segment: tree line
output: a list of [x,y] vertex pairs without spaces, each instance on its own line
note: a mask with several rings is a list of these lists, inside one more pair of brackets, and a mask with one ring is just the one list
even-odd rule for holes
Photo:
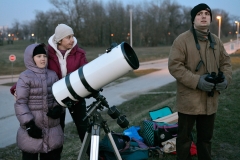
[[[124,5],[120,0],[112,0],[108,2],[104,2],[100,0],[48,0],[53,5],[53,9],[46,12],[38,11],[36,12],[35,19],[29,22],[21,22],[15,21],[12,27],[7,30],[12,33],[20,39],[33,38],[37,38],[37,41],[46,41],[54,32],[56,26],[61,23],[65,23],[73,28],[75,36],[78,40],[78,43],[83,46],[108,46],[113,42],[119,43],[123,41],[130,43],[130,11],[132,11],[132,16],[131,20],[132,26],[132,42],[133,46],[149,46],[170,45],[177,36],[191,27],[191,18],[190,14],[191,8],[183,6],[171,0],[153,0],[150,2],[140,2],[133,5]],[[236,38],[236,27],[235,21],[239,19],[239,17],[231,16],[223,10],[219,9],[212,9],[212,22],[210,27],[210,31],[218,36],[219,20],[215,18],[221,15],[221,37],[227,37]]]

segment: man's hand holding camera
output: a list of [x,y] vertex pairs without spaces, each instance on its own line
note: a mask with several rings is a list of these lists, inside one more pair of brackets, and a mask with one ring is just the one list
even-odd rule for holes
[[209,92],[214,88],[214,83],[207,82],[205,79],[208,75],[209,74],[203,74],[205,75],[201,75],[197,86],[199,89],[204,91]]
[[217,83],[215,87],[217,91],[221,91],[227,88],[227,85],[228,83],[226,79],[224,79],[224,81],[220,83]]
[[212,74],[205,74],[201,76],[200,77],[198,84],[198,88],[204,91],[207,91],[208,92],[208,96],[209,96],[213,97],[214,93],[214,91],[212,90],[216,89],[217,91],[221,91],[225,89],[226,89],[227,85],[227,79],[226,81],[224,74],[223,76],[223,72],[219,72],[217,76],[215,72],[210,73]]

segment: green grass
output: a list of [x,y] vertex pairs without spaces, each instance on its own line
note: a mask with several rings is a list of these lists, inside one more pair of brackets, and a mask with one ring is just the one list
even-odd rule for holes
[[[238,122],[240,118],[240,107],[237,106],[240,104],[239,94],[240,84],[240,70],[234,71],[232,82],[227,90],[226,90],[221,94],[219,102],[219,107],[215,123],[214,137],[212,143],[212,152],[214,160],[238,160],[240,153],[240,141],[237,139],[240,135],[239,127],[240,127]],[[117,107],[122,113],[126,114],[128,120],[131,126],[136,125],[141,126],[141,122],[145,119],[149,119],[148,111],[156,109],[165,106],[170,106],[174,112],[175,110],[175,95],[176,83],[172,81],[172,83],[156,89],[150,92],[157,94],[142,94],[137,96],[137,97],[118,106]],[[62,159],[67,160],[73,160],[77,159],[81,145],[81,143],[78,137],[76,129],[73,123],[69,123],[66,127],[65,132],[65,141]],[[19,160],[21,155],[20,151],[18,149],[15,144],[4,148],[0,149],[0,159],[7,160]],[[117,132],[121,132],[124,130],[118,126],[116,122],[109,117],[106,112],[102,112],[101,115],[106,120],[108,124],[110,129]],[[175,155],[165,154],[165,160],[175,160],[176,156]],[[156,160],[159,158],[149,158],[149,160]],[[101,137],[105,134],[101,131]],[[195,156],[193,159],[197,159]]]
[[[240,136],[240,132],[238,128],[240,127],[238,122],[240,118],[240,109],[238,106],[240,103],[239,97],[240,81],[240,69],[234,71],[232,83],[230,85],[228,89],[223,92],[220,97],[219,104],[219,108],[217,114],[215,125],[214,136],[212,143],[212,150],[213,160],[234,160],[239,159],[240,151],[240,142],[237,138]],[[120,111],[126,115],[132,127],[133,126],[141,126],[144,119],[150,119],[148,111],[157,109],[164,106],[168,106],[172,108],[173,111],[175,111],[175,98],[176,84],[177,83],[173,82],[169,84],[151,91],[151,92],[157,94],[143,94],[137,95],[137,97],[118,106],[117,107]],[[78,152],[80,148],[80,142],[78,139],[75,127],[71,122],[67,127],[68,133],[71,133],[65,144],[66,145],[65,149],[63,153],[63,159],[74,159],[78,156]],[[118,126],[115,121],[108,116],[106,112],[102,112],[102,116],[107,122],[112,131],[121,132],[124,130]],[[165,160],[175,160],[177,156],[169,154],[165,154],[164,157]],[[195,129],[193,132],[194,140],[196,140]],[[79,147],[73,148],[69,149],[70,145]],[[149,160],[156,160],[159,158],[149,158]],[[193,157],[193,160],[197,160],[197,157]],[[102,137],[104,133],[101,133],[101,137]],[[74,143],[74,139],[78,141]],[[73,137],[71,136],[76,135]]]
[[[239,95],[240,85],[240,54],[231,55],[231,59],[234,71],[233,74],[233,79],[227,90],[223,91],[220,96],[219,103],[219,107],[216,118],[215,125],[214,136],[212,142],[212,152],[213,160],[235,160],[239,159],[240,153],[240,140],[239,142],[240,133],[239,129],[240,109],[239,105],[240,103]],[[130,122],[130,126],[141,126],[143,120],[150,119],[148,112],[151,110],[157,109],[164,106],[168,106],[172,108],[173,111],[175,111],[176,82],[173,82],[169,84],[156,89],[149,92],[154,94],[140,93],[136,93],[136,95],[130,95],[136,97],[116,107],[126,115],[129,122]],[[64,149],[62,155],[62,159],[67,160],[73,160],[77,159],[81,145],[80,141],[77,134],[76,128],[73,123],[66,124],[65,134],[65,138]],[[0,160],[20,160],[21,154],[16,145],[14,144],[7,147],[0,149]],[[124,130],[118,126],[115,120],[112,120],[104,110],[101,114],[104,120],[106,120],[108,125],[110,129],[116,132],[121,132]],[[150,73],[155,70],[149,70],[147,71],[143,71],[140,73],[134,72],[127,76],[131,78],[145,74]],[[165,154],[163,160],[175,160],[177,156],[169,154]],[[160,158],[149,158],[149,160],[157,160]],[[194,140],[196,140],[195,135],[195,129],[193,132]],[[158,49],[154,49],[157,53],[154,53],[158,56]],[[101,131],[101,136],[102,138],[105,132]],[[197,158],[193,156],[193,160],[196,160]],[[141,53],[143,58],[145,53]],[[149,47],[144,49],[149,50]]]

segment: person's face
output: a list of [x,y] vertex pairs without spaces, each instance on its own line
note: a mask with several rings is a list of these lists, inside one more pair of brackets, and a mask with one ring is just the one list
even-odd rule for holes
[[194,22],[194,26],[196,29],[203,30],[207,30],[209,28],[211,20],[210,12],[207,11],[207,10],[203,10],[199,12],[198,12],[196,16],[195,17]]
[[58,44],[59,49],[63,50],[67,50],[72,48],[74,43],[74,40],[73,35],[70,35],[65,37],[58,43],[59,45]]
[[46,66],[48,61],[47,56],[46,54],[38,54],[33,57],[34,61],[37,66],[37,67],[41,68],[45,68]]

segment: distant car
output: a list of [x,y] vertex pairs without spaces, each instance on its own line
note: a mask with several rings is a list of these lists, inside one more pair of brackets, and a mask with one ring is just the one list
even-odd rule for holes
[[35,42],[35,38],[30,38],[30,42]]

